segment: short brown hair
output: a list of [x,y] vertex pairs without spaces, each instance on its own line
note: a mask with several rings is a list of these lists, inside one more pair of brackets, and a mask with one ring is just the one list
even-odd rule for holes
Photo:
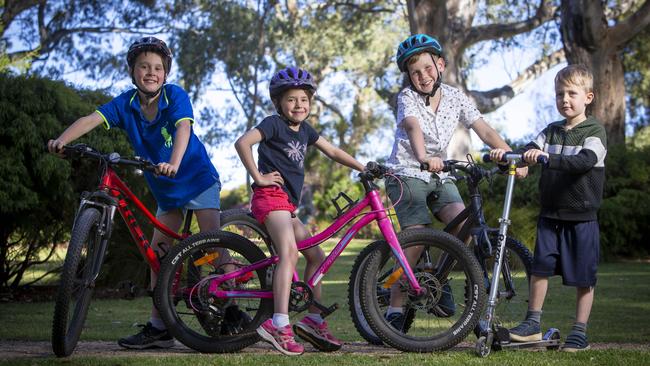
[[413,55],[408,58],[406,62],[406,68],[408,68],[408,66],[412,65],[418,61],[420,57],[420,56],[430,54],[433,58],[434,56],[434,61],[438,59],[435,58],[443,58],[444,61],[444,57],[428,52],[421,52]]
[[573,65],[569,65],[564,68],[558,72],[555,78],[555,84],[558,85],[560,84],[565,85],[569,84],[584,88],[587,93],[593,92],[593,76],[589,69],[585,65],[581,64],[575,64]]

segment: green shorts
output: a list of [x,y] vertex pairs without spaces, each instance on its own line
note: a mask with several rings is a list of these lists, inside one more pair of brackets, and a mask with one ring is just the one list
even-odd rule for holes
[[431,178],[429,184],[417,178],[402,176],[397,177],[403,182],[400,189],[400,183],[393,177],[386,178],[386,191],[393,204],[399,199],[395,209],[400,226],[403,228],[414,225],[427,225],[432,223],[430,212],[435,215],[444,207],[452,203],[464,203],[459,193],[457,188],[452,180],[444,180],[442,184],[441,181],[437,176]]

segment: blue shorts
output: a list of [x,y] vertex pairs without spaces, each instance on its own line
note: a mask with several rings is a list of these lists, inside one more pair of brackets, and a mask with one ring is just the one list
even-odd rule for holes
[[[179,208],[184,212],[189,209],[193,210],[210,209],[220,209],[220,196],[221,184],[217,181],[216,183],[185,204],[184,206]],[[172,210],[166,211],[161,210],[158,206],[156,217],[167,214]]]
[[532,274],[541,277],[549,277],[555,275],[561,275],[563,279],[563,284],[567,286],[582,287],[593,287],[596,283],[597,266],[599,261],[599,226],[597,221],[574,222],[540,217],[538,221],[536,244],[532,269]]

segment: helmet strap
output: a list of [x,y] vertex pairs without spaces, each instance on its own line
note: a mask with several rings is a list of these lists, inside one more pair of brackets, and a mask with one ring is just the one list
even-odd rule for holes
[[279,112],[279,116],[290,126],[297,126],[301,124],[301,122],[295,122],[290,120],[285,116],[284,115],[281,111],[277,111]]
[[144,95],[147,100],[147,101],[155,99],[160,93],[162,89],[166,83],[166,76],[165,74],[165,79],[162,84],[160,88],[152,92],[149,92],[141,88],[136,82],[132,70],[132,82],[136,87],[137,90],[143,95]]

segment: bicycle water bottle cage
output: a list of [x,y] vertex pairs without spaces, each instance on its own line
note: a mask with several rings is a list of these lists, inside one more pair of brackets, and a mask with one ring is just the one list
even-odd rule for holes
[[[336,214],[335,218],[341,217],[340,216],[355,204],[359,201],[357,200],[353,200],[343,192],[340,192],[335,198],[331,199],[332,202],[337,211],[337,216]],[[338,203],[339,199],[341,199],[342,197],[345,201],[345,205],[341,208]]]

